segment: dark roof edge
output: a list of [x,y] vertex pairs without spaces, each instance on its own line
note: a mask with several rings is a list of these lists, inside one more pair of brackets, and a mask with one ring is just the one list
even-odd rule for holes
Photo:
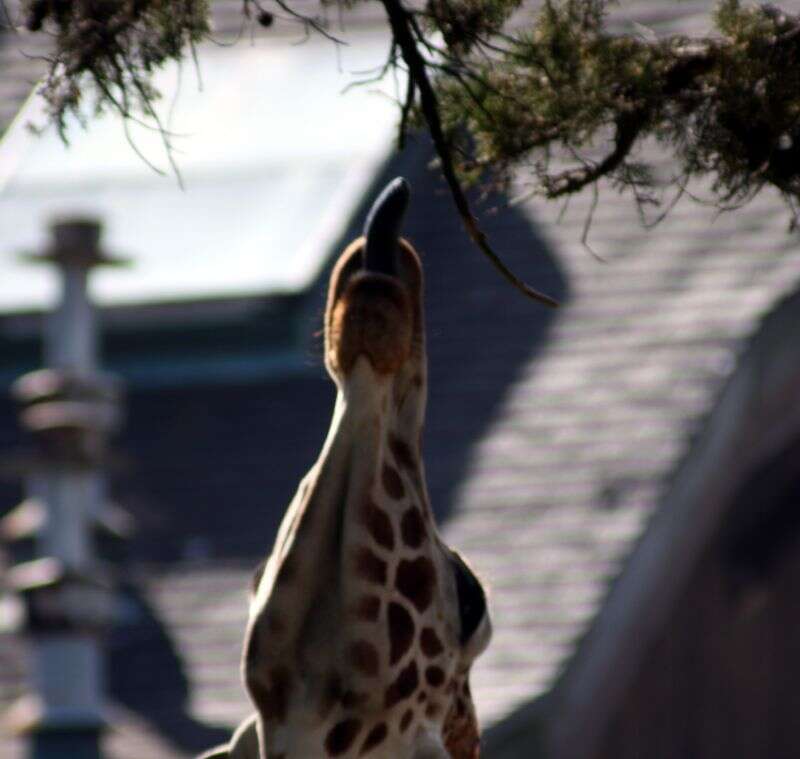
[[[704,424],[674,471],[651,522],[624,565],[598,615],[553,688],[553,718],[549,731],[549,755],[561,759],[578,759],[593,755],[653,640],[671,612],[702,553],[731,506],[738,488],[764,463],[800,433],[800,342],[790,339],[800,315],[800,290],[783,299],[761,322],[744,345],[738,362]],[[795,404],[786,403],[793,394]]]

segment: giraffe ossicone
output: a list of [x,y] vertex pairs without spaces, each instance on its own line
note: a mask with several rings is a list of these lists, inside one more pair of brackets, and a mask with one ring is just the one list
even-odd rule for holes
[[463,559],[440,538],[429,502],[420,447],[426,400],[427,367],[423,313],[423,278],[419,255],[399,231],[409,198],[408,184],[399,177],[388,185],[370,210],[364,235],[348,245],[331,274],[325,318],[325,363],[338,391],[331,425],[319,458],[302,481],[283,519],[270,557],[255,579],[243,657],[243,678],[257,712],[226,747],[209,756],[237,759],[356,759],[478,759],[479,731],[469,686],[470,666],[490,641],[491,629],[483,587]]

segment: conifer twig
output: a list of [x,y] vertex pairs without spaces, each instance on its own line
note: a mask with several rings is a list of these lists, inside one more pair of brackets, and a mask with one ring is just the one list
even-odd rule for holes
[[481,251],[513,286],[532,299],[551,307],[557,306],[558,302],[530,286],[514,274],[493,249],[471,210],[467,199],[456,173],[449,147],[442,127],[437,98],[429,79],[426,62],[419,51],[411,29],[410,14],[402,6],[400,0],[381,0],[386,11],[394,40],[399,48],[408,68],[409,74],[419,92],[421,110],[430,131],[436,152],[441,162],[441,168],[457,210],[470,237]]

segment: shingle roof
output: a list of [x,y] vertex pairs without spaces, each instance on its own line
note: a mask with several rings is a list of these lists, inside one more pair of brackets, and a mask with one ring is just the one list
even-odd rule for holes
[[4,29],[0,18],[0,136],[2,136],[36,83],[45,71],[45,63],[35,57],[43,52],[44,44],[40,37],[25,36],[25,42],[20,45],[23,35],[9,29]]
[[[786,233],[785,211],[765,198],[746,210],[718,219],[696,207],[682,206],[654,234],[641,230],[628,203],[608,195],[598,208],[592,239],[595,250],[609,261],[601,264],[578,244],[574,225],[539,224],[566,270],[572,296],[556,318],[545,350],[525,366],[473,456],[474,464],[461,485],[458,512],[445,529],[446,536],[472,558],[491,583],[496,633],[492,644],[475,669],[475,690],[489,722],[507,713],[511,704],[545,693],[591,619],[632,544],[645,527],[662,491],[662,484],[735,363],[737,347],[771,305],[800,281],[800,248]],[[575,212],[587,212],[589,200],[574,204]],[[539,219],[553,211],[538,205]]]
[[[488,723],[504,717],[513,705],[544,695],[574,651],[631,548],[646,527],[667,480],[734,367],[743,341],[782,297],[800,284],[800,247],[797,233],[788,233],[788,212],[770,190],[746,207],[718,217],[716,211],[684,199],[654,231],[643,229],[631,201],[604,187],[588,239],[595,255],[582,246],[580,228],[592,205],[591,193],[571,200],[568,212],[559,223],[557,206],[535,201],[525,206],[567,279],[571,297],[557,313],[545,349],[526,364],[473,455],[474,465],[460,486],[458,514],[446,525],[445,536],[473,559],[491,585],[496,636],[473,674],[479,707]],[[623,15],[663,32],[702,32],[704,21],[696,7],[647,3],[623,5]],[[783,9],[795,13],[800,3],[788,3]]]
[[[309,350],[309,371],[296,375],[269,378],[249,384],[132,389],[127,403],[128,421],[120,444],[133,466],[117,478],[114,490],[138,520],[139,532],[131,547],[133,583],[138,595],[122,604],[131,612],[111,638],[110,694],[137,722],[124,721],[108,740],[109,756],[122,759],[141,755],[135,743],[143,739],[134,724],[147,724],[149,740],[159,737],[167,748],[152,751],[154,756],[192,755],[220,723],[230,726],[249,710],[238,674],[250,572],[258,559],[269,550],[278,520],[300,478],[320,450],[332,409],[332,384],[323,374],[318,347]],[[472,450],[494,418],[501,395],[512,385],[521,367],[541,346],[553,314],[509,294],[471,246],[450,209],[449,198],[427,168],[429,152],[423,143],[388,167],[385,174],[405,173],[415,190],[407,231],[426,257],[428,330],[431,359],[430,411],[425,439],[431,497],[439,518],[445,522],[457,507],[458,485],[469,468]],[[488,232],[514,250],[509,260],[532,281],[561,298],[566,294],[562,276],[526,219],[512,210],[489,221]],[[10,407],[0,406],[6,451],[14,438]],[[11,506],[21,495],[8,485],[0,491],[0,503]],[[320,313],[322,287],[311,294],[308,309]]]
[[[465,553],[491,586],[495,636],[475,670],[473,691],[485,723],[494,723],[523,702],[546,692],[596,612],[608,585],[651,516],[668,476],[734,365],[741,342],[768,310],[800,281],[800,248],[786,232],[786,212],[768,193],[746,208],[716,219],[712,211],[684,200],[654,232],[642,229],[629,200],[604,192],[589,238],[602,263],[580,244],[581,228],[592,197],[575,198],[561,224],[557,207],[533,201],[485,218],[493,241],[525,278],[564,301],[559,312],[545,312],[504,286],[465,239],[440,183],[426,170],[427,150],[418,146],[386,171],[406,173],[415,191],[407,233],[425,255],[431,386],[425,444],[430,491],[447,539]],[[318,449],[328,421],[331,393],[317,362],[312,373],[237,387],[202,387],[134,393],[124,443],[137,467],[116,488],[144,527],[133,552],[138,601],[148,611],[116,635],[130,670],[112,666],[112,693],[126,711],[108,743],[111,758],[187,756],[222,723],[229,725],[247,713],[237,673],[249,569],[258,552],[266,550],[287,497]],[[624,8],[641,23],[692,27],[711,4],[640,2]],[[169,675],[158,681],[163,711],[132,657],[138,645],[141,657],[160,656]],[[0,652],[0,700],[17,691],[18,660],[4,640]],[[4,443],[10,439],[8,423],[0,425]],[[4,490],[0,502],[9,503],[13,493]]]

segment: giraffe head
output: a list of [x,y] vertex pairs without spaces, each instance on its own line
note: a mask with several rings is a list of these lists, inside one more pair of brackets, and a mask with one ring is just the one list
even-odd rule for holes
[[392,181],[374,204],[362,236],[347,247],[332,271],[325,317],[326,366],[339,390],[331,427],[319,458],[303,480],[284,518],[273,551],[256,580],[245,647],[244,679],[256,707],[261,759],[321,759],[365,756],[372,759],[477,759],[479,752],[479,734],[469,687],[469,667],[489,642],[490,628],[483,588],[462,558],[440,539],[428,500],[420,442],[425,407],[426,367],[420,259],[411,245],[398,234],[410,193],[404,179]]
[[[347,384],[359,359],[363,359],[379,385],[390,381],[397,386],[396,393],[408,392],[407,384],[412,383],[420,392],[422,407],[419,414],[424,414],[425,355],[422,298],[423,278],[419,256],[410,244],[399,236],[399,229],[409,198],[409,189],[405,180],[398,178],[389,184],[374,204],[365,224],[364,235],[351,243],[340,256],[331,274],[325,318],[325,343],[326,365],[331,376],[340,388]],[[421,415],[417,423],[422,424]]]

